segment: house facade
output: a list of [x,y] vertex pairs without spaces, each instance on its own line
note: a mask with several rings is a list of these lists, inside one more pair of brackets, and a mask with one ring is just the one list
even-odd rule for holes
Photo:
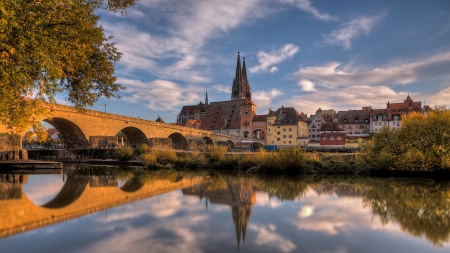
[[371,112],[366,106],[366,109],[362,110],[339,111],[338,115],[338,119],[339,127],[340,128],[346,131],[348,135],[370,135],[370,118]]
[[403,103],[387,103],[386,109],[376,109],[372,110],[370,120],[371,118],[371,132],[376,133],[380,132],[383,127],[387,126],[391,129],[397,129],[401,127],[401,121],[403,116],[409,117],[409,114],[413,112],[422,112],[423,110],[421,103],[422,101],[414,102],[408,94],[407,98],[406,98]]
[[266,139],[267,125],[267,115],[255,115],[253,116],[252,125],[252,137],[255,139],[259,139],[264,140]]
[[267,130],[266,145],[275,145],[281,147],[285,147],[306,146],[309,141],[309,137],[308,120],[304,114],[303,115],[299,113],[292,107],[286,107],[282,106],[282,107],[275,111],[269,110],[269,114],[266,116],[267,122]]
[[321,125],[320,132],[320,146],[325,147],[329,146],[336,147],[344,147],[347,135],[347,131],[341,128],[339,128],[339,123],[337,122],[326,122]]

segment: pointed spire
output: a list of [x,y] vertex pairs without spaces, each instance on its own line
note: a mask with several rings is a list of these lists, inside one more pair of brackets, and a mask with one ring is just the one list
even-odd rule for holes
[[250,85],[247,76],[246,65],[245,56],[243,59],[243,69],[242,74],[243,78],[242,85],[242,94],[244,98],[249,99],[251,98]]
[[243,99],[240,96],[242,81],[242,72],[240,58],[240,52],[238,51],[237,63],[236,67],[236,71],[235,76],[233,80],[232,89],[231,100]]
[[205,101],[205,105],[208,105],[208,97],[207,88],[206,90]]

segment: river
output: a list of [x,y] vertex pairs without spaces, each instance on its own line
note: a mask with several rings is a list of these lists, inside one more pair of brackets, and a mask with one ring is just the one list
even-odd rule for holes
[[340,253],[353,252],[450,252],[450,182],[425,179],[307,176],[252,176],[244,173],[202,172],[168,170],[148,171],[141,168],[129,168],[73,164],[64,166],[60,174],[17,174],[2,172],[0,180],[0,252],[176,252],[336,252]]

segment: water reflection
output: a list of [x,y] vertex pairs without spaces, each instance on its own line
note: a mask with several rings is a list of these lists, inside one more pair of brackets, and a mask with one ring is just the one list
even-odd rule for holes
[[[35,180],[35,175],[0,175],[0,247],[11,245],[24,252],[20,241],[22,232],[31,231],[26,237],[43,246],[42,252],[56,250],[44,244],[50,231],[58,231],[59,244],[72,243],[74,239],[89,242],[64,252],[119,252],[126,249],[137,252],[158,251],[164,252],[189,250],[193,252],[230,251],[289,252],[299,251],[310,252],[367,252],[368,248],[375,252],[429,252],[448,251],[450,238],[450,183],[425,180],[363,178],[295,177],[273,177],[173,171],[146,171],[139,169],[93,166],[85,167],[79,166],[65,171],[64,175],[41,175],[44,179]],[[28,196],[47,196],[46,201],[38,203]],[[37,192],[24,191],[31,185]],[[33,233],[38,228],[45,233]],[[69,221],[83,216],[75,222]]]

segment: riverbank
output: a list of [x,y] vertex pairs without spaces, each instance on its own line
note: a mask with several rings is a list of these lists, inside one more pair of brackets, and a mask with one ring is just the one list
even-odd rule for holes
[[61,162],[48,161],[32,160],[25,160],[21,159],[19,160],[15,160],[1,161],[0,164],[0,171],[4,171],[21,169],[26,170],[58,170],[62,169],[63,166]]

